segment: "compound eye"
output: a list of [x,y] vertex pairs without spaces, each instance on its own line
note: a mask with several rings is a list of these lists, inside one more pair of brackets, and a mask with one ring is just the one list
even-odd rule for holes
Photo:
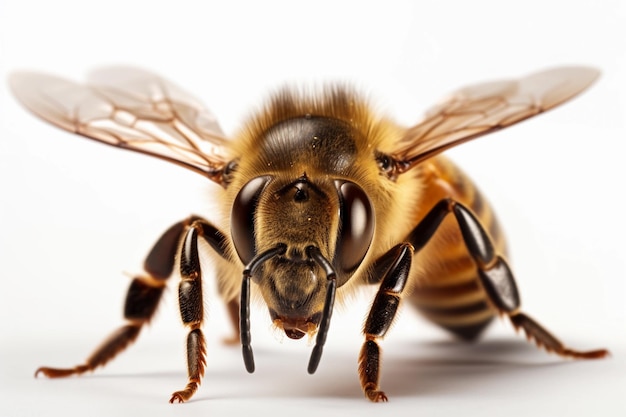
[[238,255],[243,264],[246,265],[252,260],[256,252],[255,237],[255,227],[254,222],[258,203],[260,195],[271,178],[270,176],[261,176],[251,180],[242,187],[235,199],[231,213],[231,234],[234,245]]
[[375,226],[375,219],[371,202],[364,191],[356,184],[348,181],[338,180],[334,182],[337,188],[340,202],[339,216],[340,220],[340,226],[335,255],[334,264],[345,273],[353,272],[360,264],[366,255],[372,240]]

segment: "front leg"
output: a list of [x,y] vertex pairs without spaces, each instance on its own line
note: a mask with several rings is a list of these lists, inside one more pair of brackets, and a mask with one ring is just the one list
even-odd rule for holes
[[184,402],[190,399],[197,390],[204,374],[206,363],[206,344],[201,328],[204,319],[202,288],[202,276],[198,251],[198,236],[203,237],[220,256],[225,257],[223,246],[224,236],[214,226],[203,220],[196,220],[187,230],[182,242],[180,253],[180,267],[181,281],[179,285],[179,305],[181,317],[184,325],[190,329],[187,338],[187,353],[188,383],[184,389],[173,393],[169,403]]
[[375,264],[375,272],[384,273],[382,281],[372,306],[364,327],[365,342],[361,350],[359,358],[359,374],[362,388],[367,398],[374,402],[384,402],[388,400],[384,392],[379,389],[379,372],[381,360],[380,349],[376,339],[383,338],[393,322],[409,275],[413,253],[413,246],[407,242],[396,246],[383,255]]
[[453,213],[455,217],[469,254],[475,262],[479,280],[489,302],[499,313],[507,315],[516,328],[522,328],[528,337],[534,339],[539,345],[562,356],[590,359],[605,357],[609,352],[604,349],[580,351],[569,348],[539,324],[520,310],[520,297],[513,275],[506,262],[495,250],[488,234],[473,213],[461,204],[451,199],[443,199],[432,209],[408,235],[405,243],[397,245],[378,259],[374,265],[373,284],[382,275],[382,282],[369,314],[364,330],[366,340],[360,353],[359,366],[359,373],[363,390],[366,396],[373,402],[387,401],[387,397],[379,388],[380,349],[376,340],[384,336],[394,319],[404,287],[408,279],[413,254],[422,249],[430,240],[448,214]]

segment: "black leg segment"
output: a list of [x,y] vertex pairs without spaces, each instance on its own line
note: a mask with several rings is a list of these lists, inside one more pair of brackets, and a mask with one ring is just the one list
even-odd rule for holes
[[182,241],[180,252],[180,270],[181,280],[178,293],[181,318],[184,325],[190,329],[187,339],[187,354],[188,382],[185,388],[172,394],[170,403],[188,401],[199,388],[206,364],[206,346],[203,334],[200,329],[202,325],[204,317],[202,289],[202,274],[198,249],[198,239],[201,235],[221,255],[224,256],[222,246],[224,237],[212,225],[202,220],[195,220],[187,229]]
[[179,288],[180,311],[183,322],[190,330],[187,340],[187,354],[189,379],[185,389],[172,394],[171,402],[177,401],[181,402],[190,398],[197,389],[204,372],[206,351],[204,338],[200,329],[203,319],[202,283],[197,241],[199,237],[205,240],[217,254],[226,259],[225,248],[225,236],[216,228],[205,220],[197,216],[192,216],[175,224],[165,231],[150,250],[144,262],[145,275],[135,277],[132,281],[127,293],[124,309],[124,315],[128,323],[117,330],[83,363],[72,368],[56,368],[42,367],[37,370],[36,375],[40,373],[48,377],[64,377],[89,371],[104,365],[136,340],[142,327],[151,320],[155,313],[164,291],[167,280],[173,272],[176,262],[176,255],[180,247],[180,270],[182,278]]
[[384,337],[395,317],[400,301],[402,292],[408,280],[413,253],[413,246],[408,243],[402,243],[392,248],[375,263],[375,272],[379,272],[384,274],[379,288],[364,327],[365,341],[359,359],[359,374],[362,388],[366,397],[375,402],[388,401],[385,393],[379,389],[379,373],[381,358],[380,349],[375,339]]
[[[373,283],[380,282],[380,286],[364,327],[365,341],[359,357],[359,374],[362,388],[366,396],[374,402],[386,401],[387,397],[378,385],[381,352],[376,339],[384,337],[395,317],[410,270],[412,257],[430,241],[448,214],[453,213],[468,253],[476,265],[478,280],[486,295],[485,301],[499,312],[508,316],[515,327],[523,329],[527,336],[535,340],[538,345],[563,356],[578,358],[601,358],[608,354],[607,350],[579,351],[568,348],[547,330],[520,310],[520,297],[514,277],[507,263],[501,255],[497,253],[489,235],[471,210],[449,197],[438,202],[423,219],[407,236],[404,243],[397,245],[373,263],[373,275],[369,281]],[[484,326],[487,322],[479,324],[478,330]],[[476,304],[482,308],[484,304]]]
[[191,217],[173,225],[161,235],[149,252],[144,262],[144,269],[148,275],[138,276],[133,279],[127,292],[124,310],[124,316],[128,323],[117,330],[107,338],[85,362],[72,368],[56,368],[42,367],[37,370],[36,375],[40,373],[52,378],[69,376],[83,373],[104,365],[129,346],[138,336],[142,327],[152,319],[163,294],[166,282],[174,268],[176,256],[175,256],[182,231],[197,217]]

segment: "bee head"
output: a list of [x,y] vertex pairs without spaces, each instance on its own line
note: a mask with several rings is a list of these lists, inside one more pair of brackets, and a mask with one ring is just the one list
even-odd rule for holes
[[[317,333],[317,347],[309,365],[309,372],[313,372],[317,366],[327,331],[334,300],[335,289],[346,283],[359,266],[366,255],[373,237],[375,220],[372,204],[363,189],[353,182],[345,180],[312,179],[304,173],[298,177],[287,181],[270,175],[256,177],[243,186],[235,199],[231,216],[231,235],[239,258],[246,267],[244,274],[244,287],[250,279],[258,285],[274,324],[290,338],[297,339]],[[242,290],[242,334],[247,331],[245,327],[247,308]]]

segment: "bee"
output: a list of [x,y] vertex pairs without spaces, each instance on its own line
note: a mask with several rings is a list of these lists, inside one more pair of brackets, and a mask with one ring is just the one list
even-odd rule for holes
[[[41,367],[35,372],[53,378],[82,374],[104,365],[131,344],[154,315],[169,277],[179,270],[178,300],[181,319],[187,330],[187,385],[171,395],[170,403],[188,401],[198,389],[206,368],[201,256],[213,257],[217,283],[238,335],[247,372],[255,371],[250,328],[250,291],[259,291],[274,325],[292,339],[315,338],[307,372],[316,372],[327,337],[335,302],[365,286],[378,287],[363,326],[364,341],[358,359],[358,374],[364,395],[373,402],[388,401],[379,384],[381,357],[380,342],[390,329],[402,300],[406,300],[428,319],[464,340],[475,340],[496,315],[503,316],[545,350],[570,358],[603,358],[609,353],[604,349],[581,351],[568,347],[520,308],[519,290],[506,258],[506,242],[493,210],[471,179],[441,153],[452,147],[530,118],[569,100],[592,84],[599,74],[595,69],[584,67],[558,67],[511,80],[480,83],[459,90],[428,111],[420,122],[407,128],[374,111],[366,99],[347,86],[330,85],[316,92],[286,88],[273,95],[266,106],[255,114],[231,140],[226,138],[212,114],[196,99],[162,77],[140,69],[112,67],[95,71],[84,85],[53,76],[29,72],[15,73],[9,81],[18,100],[36,115],[61,128],[111,146],[146,154],[177,164],[212,181],[222,211],[217,222],[193,214],[167,229],[147,254],[143,273],[134,277],[127,292],[124,310],[126,324],[113,333],[86,361],[69,369]],[[207,243],[208,253],[200,253],[198,241]]]

